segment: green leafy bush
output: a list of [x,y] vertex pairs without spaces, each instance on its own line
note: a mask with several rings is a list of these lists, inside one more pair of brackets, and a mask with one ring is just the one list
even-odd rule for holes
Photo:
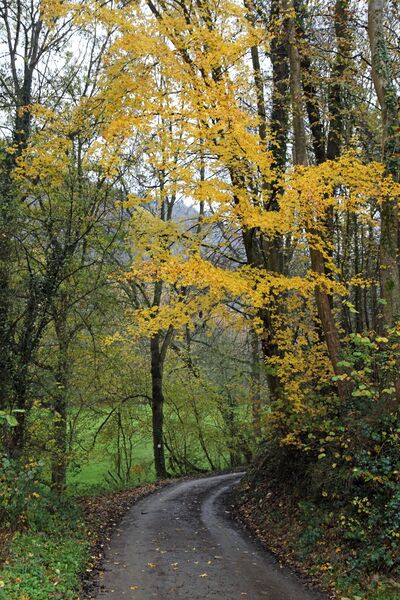
[[296,411],[284,397],[275,401],[267,426],[269,430],[254,477],[271,481],[282,497],[289,496],[297,498],[299,520],[302,525],[298,536],[296,552],[301,559],[313,554],[326,556],[321,549],[330,546],[333,553],[333,561],[341,564],[339,571],[347,577],[360,580],[360,573],[378,576],[382,574],[391,578],[400,576],[400,420],[399,403],[400,325],[381,336],[375,333],[350,335],[345,346],[346,351],[340,364],[342,373],[333,377],[334,382],[340,379],[348,384],[349,393],[344,401],[334,396],[333,388],[319,391],[311,388],[303,394],[310,400],[303,410]]
[[43,466],[43,462],[27,462],[25,463],[2,456],[0,459],[0,525],[16,529],[25,523],[28,517],[28,513],[32,514],[42,497],[43,491],[43,486],[41,485]]

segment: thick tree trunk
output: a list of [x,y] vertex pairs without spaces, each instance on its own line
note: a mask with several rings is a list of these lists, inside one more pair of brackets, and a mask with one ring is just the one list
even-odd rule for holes
[[[293,154],[295,164],[304,165],[308,164],[305,126],[304,121],[304,95],[302,81],[301,61],[298,49],[298,43],[294,21],[291,19],[288,30],[290,67],[290,90],[291,94],[294,142]],[[339,366],[341,348],[339,334],[333,314],[330,298],[321,284],[317,284],[315,290],[316,305],[329,357],[335,374],[340,374],[341,370]],[[311,269],[318,275],[326,276],[325,262],[322,252],[310,244]],[[338,381],[338,391],[341,398],[345,399],[348,393],[347,384]],[[309,231],[313,235],[320,236],[319,231]]]
[[344,129],[345,85],[345,74],[350,62],[351,32],[348,26],[349,8],[350,3],[349,0],[336,0],[335,5],[334,20],[336,43],[336,55],[331,74],[328,98],[329,122],[329,127],[326,156],[327,160],[335,160],[340,154],[341,149],[343,145]]
[[[371,51],[372,73],[374,85],[382,113],[382,152],[387,171],[396,181],[400,181],[400,129],[399,100],[394,78],[393,65],[385,38],[384,17],[387,3],[383,0],[369,0],[368,9],[368,29]],[[382,204],[381,212],[380,267],[381,295],[385,302],[383,309],[383,326],[391,327],[400,315],[400,280],[398,259],[399,255],[399,218],[398,209],[392,198],[386,198]]]
[[[35,64],[31,59],[31,63],[25,63],[22,80],[18,81],[18,73],[11,68],[14,93],[14,121],[12,133],[14,152],[6,155],[1,167],[0,180],[0,193],[2,197],[0,211],[0,409],[8,410],[15,407],[13,388],[14,373],[15,367],[18,362],[13,355],[10,315],[12,304],[14,300],[11,285],[11,277],[13,266],[13,245],[12,241],[15,234],[15,220],[18,210],[19,195],[13,181],[13,175],[18,159],[27,146],[31,131],[31,125],[32,119],[30,107],[32,100],[32,86]],[[25,420],[24,413],[18,413],[18,427],[22,427]],[[18,440],[22,441],[24,437],[23,431],[15,435]],[[37,43],[36,34],[32,34],[31,42]],[[14,52],[10,57],[10,61],[15,60],[15,47]],[[17,402],[18,408],[24,408],[21,402]],[[25,395],[20,393],[20,399]]]
[[[283,5],[280,0],[272,0],[269,23],[269,27],[273,33],[270,51],[272,66],[273,87],[272,92],[272,109],[270,123],[271,137],[268,141],[267,130],[266,107],[264,91],[264,83],[262,74],[258,47],[254,46],[251,50],[252,64],[259,122],[258,129],[260,139],[266,147],[268,143],[273,156],[276,181],[261,181],[264,211],[279,211],[278,197],[280,190],[278,181],[280,174],[284,171],[286,163],[288,128],[289,102],[288,76],[289,72],[288,57],[288,46],[282,31],[284,27],[282,20],[284,16]],[[261,232],[256,228],[249,230],[243,230],[242,235],[248,264],[263,269],[279,273],[283,273],[285,266],[284,249],[282,239],[277,236],[268,236],[265,232]],[[261,336],[261,346],[263,354],[266,360],[277,356],[279,350],[275,340],[274,319],[270,306],[265,306],[258,315],[263,324],[263,332]],[[266,377],[271,398],[279,396],[280,387],[278,379],[273,372],[269,372]],[[232,182],[236,186],[245,186],[246,182],[241,181],[233,166],[231,173]],[[248,1],[249,16],[250,20],[255,20],[255,7]]]
[[[272,37],[270,49],[270,57],[272,65],[272,101],[270,125],[271,129],[271,135],[270,148],[272,152],[275,166],[278,172],[284,170],[286,166],[287,156],[288,131],[289,121],[289,68],[288,45],[284,30],[286,23],[283,12],[283,4],[282,0],[271,0],[271,12],[270,16]],[[276,207],[276,195],[271,198],[273,207]]]
[[295,165],[302,165],[306,166],[308,164],[307,153],[306,133],[304,121],[304,103],[302,81],[301,65],[295,26],[293,19],[290,19],[288,28],[289,46],[290,78],[290,91],[292,107],[292,121],[294,138],[293,155],[293,161]]
[[251,403],[254,435],[256,439],[260,439],[262,430],[261,427],[261,412],[262,408],[261,391],[261,358],[259,338],[257,334],[252,330],[250,331],[251,343]]
[[163,382],[163,362],[160,349],[160,344],[159,333],[152,337],[150,342],[151,356],[151,370],[152,392],[152,420],[153,442],[154,462],[157,478],[163,479],[167,476],[165,461],[163,425],[163,409],[164,405]]
[[[339,374],[342,372],[338,364],[340,360],[340,353],[341,347],[340,340],[330,301],[329,296],[320,285],[316,285],[315,294],[318,315],[321,323],[325,341],[327,346],[329,357],[335,374]],[[311,266],[313,271],[318,274],[324,275],[324,261],[322,253],[320,251],[310,247]],[[344,390],[343,386],[339,383],[339,391],[341,395]]]

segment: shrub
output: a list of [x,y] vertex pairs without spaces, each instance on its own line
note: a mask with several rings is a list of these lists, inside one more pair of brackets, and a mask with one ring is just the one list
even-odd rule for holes
[[24,463],[1,455],[0,460],[0,525],[16,529],[25,523],[28,517],[28,512],[32,513],[42,497],[43,491],[42,478],[43,462],[28,462]]

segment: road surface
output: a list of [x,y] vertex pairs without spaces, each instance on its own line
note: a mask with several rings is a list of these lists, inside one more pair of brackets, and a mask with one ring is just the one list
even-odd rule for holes
[[182,482],[162,489],[135,504],[124,519],[111,541],[106,556],[102,586],[98,596],[98,600],[153,600],[325,600],[327,596],[308,590],[302,581],[285,568],[281,568],[272,555],[266,552],[232,521],[223,500],[232,488],[240,480],[241,474],[229,474]]

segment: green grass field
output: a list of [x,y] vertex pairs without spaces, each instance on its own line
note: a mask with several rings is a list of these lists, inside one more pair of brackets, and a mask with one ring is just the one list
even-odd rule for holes
[[[146,422],[149,416],[145,410],[140,416],[140,421],[133,418],[126,422],[125,434],[130,445],[129,457],[131,469],[128,478],[119,479],[117,473],[117,441],[113,431],[102,430],[101,435],[96,435],[107,411],[106,407],[103,414],[93,420],[93,414],[89,412],[80,419],[80,428],[77,434],[78,443],[76,442],[72,452],[72,458],[67,478],[68,488],[74,494],[87,494],[125,487],[130,487],[154,480],[153,456],[151,431]],[[126,473],[127,467],[123,465],[122,472]],[[121,457],[124,462],[124,453],[121,451]]]
[[[109,483],[111,479],[108,472],[115,473],[115,467],[111,458],[102,451],[102,445],[95,449],[86,460],[82,462],[79,468],[69,473],[68,478],[68,484],[71,489],[81,490],[84,488],[105,488],[114,487]],[[139,441],[134,450],[133,468],[141,467],[144,470],[136,475],[132,474],[129,485],[136,485],[142,482],[154,481],[155,475],[152,463],[152,447],[151,440],[147,441]]]

